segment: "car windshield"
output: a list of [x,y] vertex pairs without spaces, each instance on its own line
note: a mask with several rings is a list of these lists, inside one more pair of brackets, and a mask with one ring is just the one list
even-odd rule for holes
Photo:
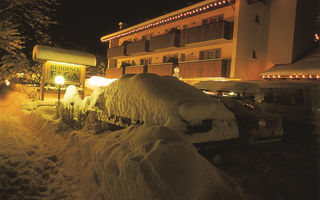
[[221,99],[224,103],[229,109],[235,111],[233,110],[241,111],[256,110],[254,111],[260,110],[259,106],[257,106],[254,102],[247,100],[236,100],[232,98],[228,97],[224,97],[226,98],[221,98]]

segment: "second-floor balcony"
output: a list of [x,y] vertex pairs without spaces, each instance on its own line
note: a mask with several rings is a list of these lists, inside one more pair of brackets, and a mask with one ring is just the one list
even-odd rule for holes
[[133,55],[137,55],[142,54],[149,51],[149,40],[143,40],[145,39],[137,41],[136,41],[128,43],[127,46],[127,55],[129,56]]
[[149,50],[152,51],[166,51],[179,46],[179,39],[180,41],[179,34],[180,36],[179,32],[175,32],[167,34],[166,34],[154,37],[150,39],[150,43]]
[[229,78],[230,76],[230,60],[220,59],[213,59],[211,60],[201,60],[185,62],[179,63],[178,68],[179,66],[179,76],[183,78],[189,78],[210,77],[222,77]]
[[232,39],[233,29],[233,22],[221,21],[215,23],[207,24],[192,28],[181,31],[180,36],[180,44],[181,46],[185,46],[195,44],[202,42],[207,42],[214,41],[220,39],[222,39],[227,40]]
[[124,45],[120,46],[118,46],[107,49],[107,58],[119,58],[126,55],[126,46]]

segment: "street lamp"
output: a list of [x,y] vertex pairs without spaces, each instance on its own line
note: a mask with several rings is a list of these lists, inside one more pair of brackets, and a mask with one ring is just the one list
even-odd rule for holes
[[61,85],[63,85],[65,81],[65,80],[63,76],[56,76],[55,79],[55,83],[58,84],[58,101],[60,101],[60,89]]

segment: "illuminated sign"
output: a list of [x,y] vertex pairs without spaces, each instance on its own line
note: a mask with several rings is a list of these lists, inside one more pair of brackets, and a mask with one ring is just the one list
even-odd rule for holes
[[47,83],[55,83],[55,77],[61,75],[59,76],[63,76],[65,80],[65,84],[81,85],[80,84],[83,79],[84,81],[85,71],[85,66],[75,65],[65,63],[53,62],[46,62],[44,65],[44,82]]

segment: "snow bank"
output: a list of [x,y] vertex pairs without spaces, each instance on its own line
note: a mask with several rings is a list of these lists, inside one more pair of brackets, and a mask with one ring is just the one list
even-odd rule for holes
[[229,177],[224,173],[217,169],[201,156],[198,153],[191,143],[175,132],[167,128],[158,126],[147,126],[133,126],[119,131],[111,132],[99,135],[89,135],[82,132],[74,132],[65,147],[60,150],[60,155],[64,160],[64,165],[68,166],[69,173],[78,178],[81,183],[81,190],[83,195],[82,199],[107,199],[122,200],[131,199],[186,200],[203,199],[201,200],[222,199],[243,199],[239,186]]
[[32,110],[33,114],[25,115],[24,122],[29,129],[37,133],[38,137],[50,144],[50,149],[56,149],[56,154],[64,174],[72,178],[72,183],[77,185],[72,194],[76,199],[109,200],[149,199],[168,200],[189,200],[200,199],[204,200],[219,199],[243,199],[239,186],[223,172],[217,169],[199,154],[191,143],[178,133],[165,127],[151,125],[133,126],[117,131],[111,131],[98,135],[89,134],[83,130],[70,132],[62,126],[62,124],[55,120],[43,119],[41,112],[47,115],[52,114],[47,106],[40,106]]
[[134,121],[142,121],[146,124],[156,124],[170,128],[178,132],[183,133],[187,131],[187,124],[190,125],[200,124],[204,119],[214,119],[216,122],[212,128],[213,133],[193,135],[192,142],[204,142],[224,140],[238,137],[238,133],[234,115],[219,101],[210,97],[194,87],[183,82],[174,77],[165,77],[152,74],[140,74],[136,75],[124,75],[119,80],[112,83],[103,89],[103,93],[97,101],[96,106],[101,108],[109,116],[118,116],[132,119]]

